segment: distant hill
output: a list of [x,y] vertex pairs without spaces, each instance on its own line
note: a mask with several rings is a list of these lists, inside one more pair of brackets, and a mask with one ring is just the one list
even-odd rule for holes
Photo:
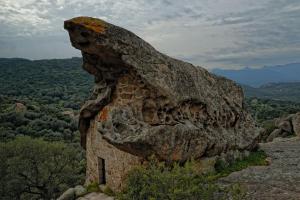
[[300,82],[294,82],[292,83],[272,83],[264,85],[258,88],[255,88],[250,86],[242,85],[246,97],[256,97],[264,99],[271,99],[276,100],[287,101],[300,102]]
[[[50,104],[54,102],[61,105],[66,108],[80,109],[80,105],[87,96],[92,86],[93,79],[85,71],[81,69],[82,62],[82,58],[61,59],[35,60],[34,61],[20,58],[0,58],[0,95],[10,96],[22,100],[28,99]],[[226,70],[214,70],[214,73],[219,74],[232,79],[240,83],[244,89],[246,97],[256,97],[260,98],[287,101],[300,102],[300,101],[300,63],[281,66],[267,67],[260,69]],[[277,82],[285,80],[289,73],[299,80],[298,82],[290,83],[278,83],[266,84],[265,82],[273,81]],[[260,74],[268,74],[271,76],[255,75],[255,73]],[[275,80],[275,74],[278,74]],[[253,85],[259,87],[253,87]]]
[[89,90],[92,88],[93,78],[81,68],[82,62],[82,58],[58,59],[30,60],[19,58],[0,58],[0,95],[8,96],[23,100],[28,100],[28,99],[37,101],[42,104],[50,104],[54,103],[64,107],[78,110],[83,101],[89,94]]
[[300,63],[294,63],[292,64],[281,65],[275,66],[268,66],[261,68],[258,69],[246,68],[239,70],[232,70],[214,69],[212,72],[218,75],[226,77],[235,81],[243,85],[248,85],[254,87],[259,87],[266,84],[270,83],[291,82],[300,82]]

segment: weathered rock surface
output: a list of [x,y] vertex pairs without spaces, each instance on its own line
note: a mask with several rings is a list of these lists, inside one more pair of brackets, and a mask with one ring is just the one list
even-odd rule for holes
[[82,196],[83,195],[87,192],[86,188],[82,187],[84,186],[78,185],[74,188],[74,190],[75,196],[78,197]]
[[79,127],[81,134],[82,146],[86,144],[86,134],[92,120],[98,115],[98,131],[106,141],[118,148],[129,153],[139,156],[146,157],[152,154],[163,160],[182,161],[192,157],[197,158],[205,156],[213,156],[229,150],[240,150],[251,149],[255,147],[259,133],[258,129],[249,114],[244,110],[244,99],[242,89],[232,81],[227,79],[210,74],[207,70],[182,61],[171,58],[157,51],[150,45],[134,34],[124,29],[94,18],[84,17],[78,17],[65,22],[64,28],[68,30],[72,45],[83,53],[83,68],[95,77],[95,85],[93,94],[81,109]]
[[295,137],[293,138],[276,138],[273,142],[261,144],[260,149],[264,150],[269,157],[270,165],[268,166],[260,166],[250,167],[241,171],[233,173],[227,177],[223,178],[221,182],[228,184],[233,183],[239,183],[247,188],[249,195],[249,199],[254,200],[299,200],[300,198],[300,138]]
[[294,132],[297,136],[300,136],[300,112],[296,114],[295,114],[292,120],[292,124]]
[[276,138],[279,137],[281,137],[285,134],[282,134],[286,132],[284,132],[280,129],[275,129],[275,130],[271,132],[271,133],[267,138],[267,142],[271,142],[272,141]]
[[57,200],[74,200],[76,198],[75,194],[75,190],[74,188],[70,188],[64,192]]

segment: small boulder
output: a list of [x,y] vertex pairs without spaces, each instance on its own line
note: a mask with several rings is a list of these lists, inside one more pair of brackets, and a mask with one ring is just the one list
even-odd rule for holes
[[267,157],[265,160],[267,165],[271,165],[272,162],[272,158],[271,157]]
[[268,142],[274,141],[273,140],[274,138],[279,137],[281,136],[282,130],[280,129],[276,129],[268,136],[267,141]]
[[24,112],[28,109],[27,108],[23,103],[17,102],[15,105],[15,112],[19,113],[23,113]]
[[87,191],[86,188],[82,187],[84,186],[79,185],[74,188],[75,195],[76,197],[80,197],[84,195],[84,193],[85,195]]
[[292,133],[293,133],[293,129],[290,121],[282,121],[278,124],[278,128],[279,128],[285,131],[285,132]]
[[70,188],[64,192],[57,200],[74,200],[75,198],[75,190],[74,188]]
[[300,112],[296,113],[298,114],[295,114],[292,120],[293,130],[294,128],[294,133],[298,136],[300,136]]

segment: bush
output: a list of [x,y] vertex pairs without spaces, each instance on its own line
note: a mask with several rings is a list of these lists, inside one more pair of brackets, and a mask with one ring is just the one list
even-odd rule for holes
[[159,199],[168,200],[199,200],[222,199],[227,199],[230,197],[234,199],[242,199],[244,195],[241,189],[238,191],[239,186],[222,188],[215,183],[207,179],[207,177],[199,174],[194,171],[194,162],[192,161],[188,162],[182,167],[177,164],[171,166],[167,166],[163,163],[151,161],[146,167],[138,167],[130,172],[126,180],[126,186],[122,192],[118,195],[118,199],[123,200],[155,200]]

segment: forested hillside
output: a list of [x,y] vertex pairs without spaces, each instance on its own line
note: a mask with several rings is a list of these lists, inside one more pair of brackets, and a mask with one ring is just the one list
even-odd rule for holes
[[250,86],[243,85],[243,88],[247,97],[255,97],[265,99],[270,99],[282,101],[287,101],[296,102],[300,103],[300,82],[293,82],[291,83],[272,83],[264,85],[258,88],[254,88]]
[[38,137],[42,136],[52,140],[73,140],[77,132],[77,127],[76,116],[82,102],[88,97],[92,82],[92,77],[81,69],[81,58],[71,58],[73,59],[49,60],[41,60],[33,61],[22,59],[0,59],[0,130],[0,134],[3,140],[13,137],[20,134]]
[[18,199],[55,199],[65,190],[78,184],[82,184],[85,176],[85,154],[79,143],[79,134],[77,126],[77,115],[82,103],[88,97],[93,80],[90,76],[81,69],[81,58],[71,58],[73,59],[49,60],[43,60],[33,61],[22,59],[0,59],[0,136],[1,140],[0,147],[0,193],[1,199],[7,200]]

